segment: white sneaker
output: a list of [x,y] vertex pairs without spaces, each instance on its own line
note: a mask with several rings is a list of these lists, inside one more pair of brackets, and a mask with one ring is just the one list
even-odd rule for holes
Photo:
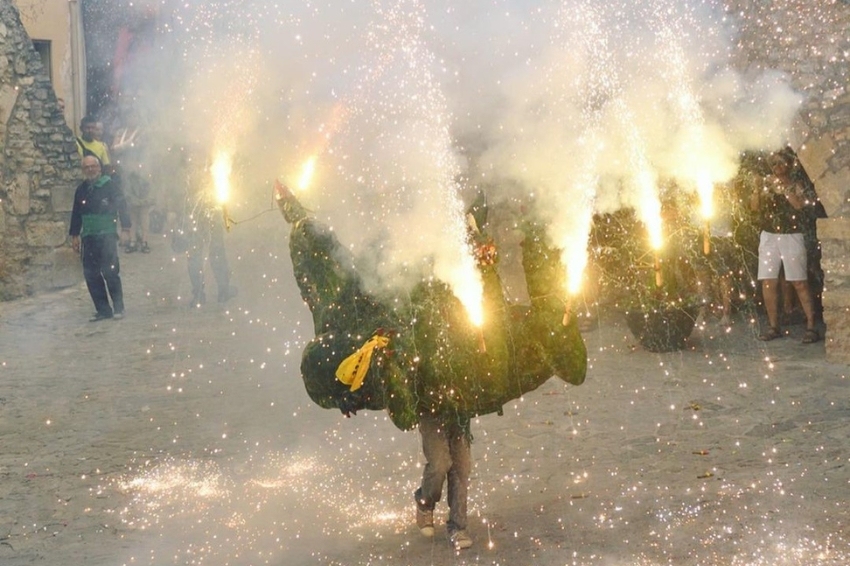
[[471,538],[465,530],[459,530],[449,535],[449,541],[452,546],[455,550],[461,550],[469,548],[472,546],[473,542]]

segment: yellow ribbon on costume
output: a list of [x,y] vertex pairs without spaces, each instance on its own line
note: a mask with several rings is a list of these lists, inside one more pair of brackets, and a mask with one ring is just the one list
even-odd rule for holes
[[350,385],[350,391],[355,391],[361,387],[366,374],[370,366],[372,355],[375,348],[382,348],[387,346],[389,342],[388,337],[376,335],[370,339],[360,348],[340,363],[335,373],[337,379],[342,383],[346,385]]

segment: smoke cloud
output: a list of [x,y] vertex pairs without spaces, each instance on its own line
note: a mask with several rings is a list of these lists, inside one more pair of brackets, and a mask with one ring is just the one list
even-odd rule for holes
[[297,188],[305,161],[315,157],[315,173],[298,198],[336,231],[377,288],[429,272],[447,281],[464,279],[464,210],[477,187],[486,187],[489,201],[532,201],[550,225],[552,239],[567,250],[567,261],[580,267],[593,213],[633,206],[647,223],[658,211],[658,184],[671,182],[682,191],[696,192],[700,181],[718,185],[735,175],[741,150],[772,149],[784,143],[801,98],[778,71],[746,76],[731,66],[737,23],[718,1],[655,0],[643,2],[493,0],[458,4],[447,0],[362,0],[275,4],[257,0],[165,2],[128,4],[126,10],[154,18],[157,26],[148,46],[127,63],[122,79],[127,101],[144,112],[158,140],[172,152],[188,146],[211,157],[218,151],[233,151],[236,175],[232,213],[248,217],[268,206],[271,182],[276,177]]

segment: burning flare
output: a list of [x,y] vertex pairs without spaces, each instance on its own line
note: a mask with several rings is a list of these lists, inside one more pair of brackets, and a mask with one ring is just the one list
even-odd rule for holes
[[303,164],[301,173],[297,187],[299,192],[305,191],[309,186],[315,172],[315,168],[317,159],[317,155],[312,155]]
[[709,220],[714,216],[713,195],[714,184],[710,176],[707,172],[704,172],[696,179],[697,191],[700,201],[700,211],[704,220]]
[[228,152],[222,150],[215,158],[211,167],[211,175],[212,175],[216,201],[221,205],[226,204],[230,197],[231,188],[230,185],[230,177],[232,169],[232,155]]

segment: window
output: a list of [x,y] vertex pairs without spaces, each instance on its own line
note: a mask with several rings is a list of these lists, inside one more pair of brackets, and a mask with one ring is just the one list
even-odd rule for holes
[[46,73],[52,83],[51,51],[51,40],[39,40],[33,39],[32,42],[34,47],[40,58]]

